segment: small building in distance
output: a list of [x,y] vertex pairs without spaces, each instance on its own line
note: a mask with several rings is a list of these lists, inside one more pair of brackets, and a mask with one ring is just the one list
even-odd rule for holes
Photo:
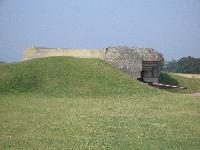
[[68,56],[82,58],[98,58],[103,60],[111,64],[115,67],[122,70],[132,76],[132,77],[145,82],[154,82],[154,83],[158,82],[158,78],[160,74],[160,67],[164,59],[162,55],[154,50],[150,48],[140,48],[118,47],[111,47],[99,49],[81,49],[59,48],[50,48],[36,47],[32,47],[34,48],[29,48],[25,50],[23,60],[27,60],[46,57],[59,56]]

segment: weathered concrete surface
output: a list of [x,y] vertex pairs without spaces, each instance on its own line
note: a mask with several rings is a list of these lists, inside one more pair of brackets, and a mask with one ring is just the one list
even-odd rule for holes
[[127,47],[111,47],[107,48],[105,53],[104,54],[104,60],[109,63],[114,65],[116,67],[123,70],[124,71],[130,75],[136,78],[140,78],[140,73],[142,70],[142,60],[140,56],[134,51],[131,49]]
[[139,79],[142,78],[142,80],[146,81],[147,82],[158,82],[158,77],[160,74],[160,64],[161,64],[163,60],[163,56],[159,53],[152,49],[148,48],[138,48],[120,47],[108,47],[107,49],[106,47],[106,52],[104,54],[104,60],[114,65],[114,66],[123,70],[132,76]]
[[28,60],[38,58],[48,57],[55,56],[69,56],[81,58],[98,58],[103,60],[111,64],[117,68],[122,70],[130,75],[135,78],[148,82],[158,82],[158,78],[160,74],[160,64],[161,64],[163,60],[163,56],[159,53],[149,48],[140,48],[118,47],[107,47],[109,48],[95,49],[66,49],[44,48],[29,48],[25,50],[24,55],[24,60]]

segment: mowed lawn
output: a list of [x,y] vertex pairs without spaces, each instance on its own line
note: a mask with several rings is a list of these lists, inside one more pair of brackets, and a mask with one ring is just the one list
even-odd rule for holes
[[[129,77],[114,69],[110,66],[98,60],[94,60],[67,58],[53,58],[37,60],[18,64],[6,64],[0,66],[0,69],[5,71],[0,73],[0,149],[23,149],[27,150],[32,149],[110,149],[116,150],[121,149],[160,149],[190,149],[194,150],[200,148],[200,98],[182,93],[178,94],[152,88]],[[70,69],[72,74],[67,73]],[[75,67],[72,62],[75,61]],[[57,68],[63,64],[60,69]],[[86,63],[87,67],[83,68]],[[89,75],[83,73],[89,73]]]
[[177,94],[161,94],[163,95],[149,96],[147,95],[139,96],[94,98],[49,98],[26,95],[14,96],[1,96],[0,101],[0,145],[1,149],[76,149],[160,149],[200,149],[200,101],[199,97],[184,96]]

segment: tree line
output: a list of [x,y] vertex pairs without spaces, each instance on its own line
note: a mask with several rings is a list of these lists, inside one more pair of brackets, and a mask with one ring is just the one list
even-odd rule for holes
[[196,58],[189,56],[188,57],[184,57],[178,60],[174,60],[167,62],[164,63],[162,69],[165,72],[171,72],[180,73],[184,73],[199,74],[200,72],[200,58]]

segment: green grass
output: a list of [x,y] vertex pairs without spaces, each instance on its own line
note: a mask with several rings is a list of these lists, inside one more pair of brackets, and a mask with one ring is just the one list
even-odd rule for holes
[[22,93],[30,93],[41,94],[51,96],[65,96],[69,97],[84,96],[99,96],[114,95],[118,94],[123,95],[131,95],[135,93],[140,93],[156,91],[155,89],[145,86],[141,83],[137,82],[127,75],[124,74],[120,71],[114,68],[110,65],[98,59],[81,59],[69,57],[54,57],[50,58],[40,59],[14,64],[6,64],[0,65],[0,90],[5,93],[9,92]]
[[188,95],[171,93],[161,90],[155,89],[133,79],[100,60],[94,59],[82,59],[61,57],[40,59],[14,64],[0,64],[0,149],[42,149],[111,149],[115,150],[122,149],[159,149],[199,149],[200,145],[200,98]]
[[195,78],[189,79],[191,78],[184,77],[171,73],[161,73],[160,78],[160,82],[162,83],[174,85],[178,85],[183,87],[186,89],[171,89],[167,91],[178,93],[196,93],[200,92],[200,80],[199,78]]

